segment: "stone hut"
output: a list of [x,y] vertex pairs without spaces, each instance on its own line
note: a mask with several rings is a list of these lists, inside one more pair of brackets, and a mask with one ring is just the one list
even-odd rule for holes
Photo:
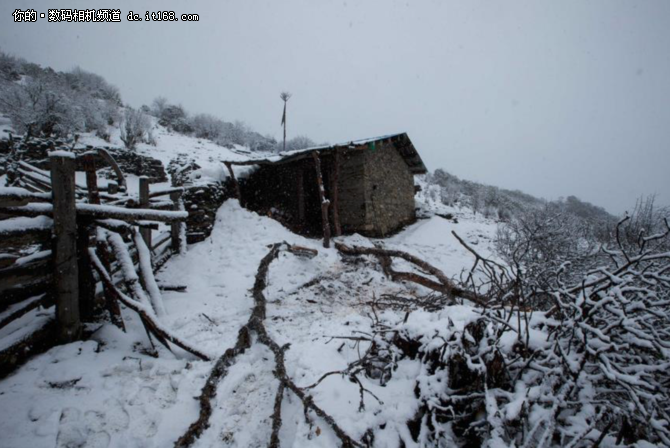
[[341,228],[341,233],[359,233],[367,236],[384,237],[396,231],[415,220],[415,194],[414,175],[427,173],[426,167],[406,133],[402,133],[329,146],[310,148],[284,153],[267,159],[227,162],[231,170],[233,165],[256,165],[256,169],[239,182],[241,201],[246,208],[274,217],[296,232],[316,236],[322,235],[322,210],[316,168],[316,153],[320,163],[325,196],[329,202],[329,221],[336,236]]

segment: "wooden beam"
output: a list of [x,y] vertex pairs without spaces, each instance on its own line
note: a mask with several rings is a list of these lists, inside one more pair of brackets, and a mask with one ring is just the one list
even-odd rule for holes
[[236,178],[233,170],[232,165],[230,162],[224,162],[224,163],[227,168],[233,184],[234,188],[235,188],[236,196],[242,207],[242,203],[241,192],[239,184]]
[[[147,221],[170,222],[185,220],[188,216],[188,212],[184,211],[172,211],[145,209],[130,209],[116,206],[78,203],[76,207],[77,216],[91,217],[97,219],[115,219],[133,223],[140,221]],[[21,207],[0,207],[0,213],[13,216],[26,216],[30,217],[39,216],[53,216],[53,206],[49,204],[36,203]]]
[[54,274],[56,297],[56,315],[58,323],[58,337],[61,342],[67,343],[78,339],[81,331],[79,304],[79,276],[77,258],[77,238],[75,180],[75,158],[63,155],[50,156],[55,241],[54,246]]
[[323,233],[324,241],[324,248],[330,248],[330,240],[331,234],[328,216],[328,211],[330,203],[325,195],[320,159],[318,154],[315,150],[312,155],[314,162],[318,186],[319,196],[321,204]]
[[0,189],[0,203],[3,206],[16,206],[11,204],[11,201],[24,203],[33,202],[50,202],[51,198],[51,193],[36,193],[27,191],[21,188],[8,187]]
[[336,147],[334,154],[332,171],[331,172],[331,192],[332,202],[331,207],[334,231],[336,237],[342,235],[339,216],[339,205],[338,199],[339,195],[338,184],[339,180],[340,158],[340,152]]
[[126,183],[125,178],[122,171],[119,167],[114,158],[110,155],[108,151],[102,148],[97,148],[97,152],[101,158],[105,160],[112,168],[117,176],[118,186],[122,186],[124,190],[126,187]]

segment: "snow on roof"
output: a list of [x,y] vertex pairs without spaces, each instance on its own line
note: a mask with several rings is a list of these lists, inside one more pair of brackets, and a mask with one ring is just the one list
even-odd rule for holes
[[329,152],[339,148],[355,148],[375,142],[387,140],[392,140],[397,150],[405,160],[413,174],[423,174],[428,171],[421,158],[406,133],[396,133],[377,137],[355,140],[332,145],[324,145],[283,152],[263,158],[259,157],[258,158],[250,157],[243,161],[237,160],[225,160],[224,163],[229,163],[235,165],[269,165],[289,162],[303,158],[308,154],[316,151],[323,152]]

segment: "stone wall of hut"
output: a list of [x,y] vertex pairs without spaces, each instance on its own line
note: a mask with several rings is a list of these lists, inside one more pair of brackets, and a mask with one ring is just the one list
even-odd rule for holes
[[[340,159],[340,167],[338,181],[339,204],[338,209],[342,229],[344,233],[362,233],[373,229],[368,227],[369,220],[365,192],[366,168],[366,158],[363,151],[348,151]],[[333,193],[328,192],[331,198]]]
[[377,142],[374,146],[370,145],[364,153],[365,157],[365,180],[364,185],[367,221],[365,227],[366,234],[384,237],[415,220],[414,177],[404,159],[395,148],[391,141],[383,143]]

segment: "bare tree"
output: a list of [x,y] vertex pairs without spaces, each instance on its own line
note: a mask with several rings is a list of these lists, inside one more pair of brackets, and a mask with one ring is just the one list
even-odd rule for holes
[[121,126],[121,139],[129,150],[135,150],[137,144],[141,142],[145,142],[149,140],[151,123],[149,119],[145,114],[138,110],[128,108],[125,113],[123,122]]
[[151,109],[153,115],[158,118],[162,117],[163,112],[169,105],[167,98],[163,97],[164,96],[160,96],[155,98],[152,104]]

